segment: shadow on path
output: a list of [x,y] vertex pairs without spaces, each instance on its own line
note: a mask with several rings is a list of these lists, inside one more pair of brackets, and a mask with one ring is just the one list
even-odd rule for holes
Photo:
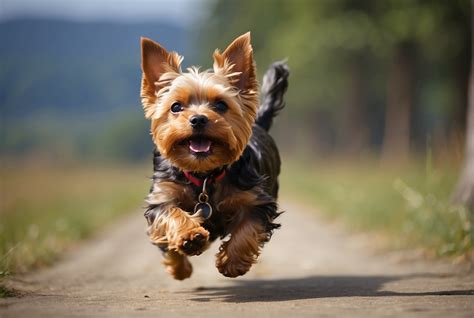
[[389,282],[413,278],[435,277],[439,278],[441,276],[428,274],[421,274],[419,275],[389,276],[314,276],[302,278],[290,279],[262,280],[245,280],[235,281],[233,285],[224,287],[200,287],[190,292],[194,297],[189,300],[200,302],[205,302],[214,300],[218,300],[226,302],[266,302],[296,300],[337,297],[376,297],[399,296],[436,296],[463,295],[474,296],[474,290],[454,290],[432,291],[403,292],[381,291],[382,286]]

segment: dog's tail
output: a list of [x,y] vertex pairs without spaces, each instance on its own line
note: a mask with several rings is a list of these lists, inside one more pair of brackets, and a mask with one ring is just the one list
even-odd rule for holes
[[262,96],[262,103],[257,113],[256,124],[264,129],[268,132],[272,124],[273,118],[285,107],[285,102],[283,98],[288,86],[289,69],[285,61],[280,61],[272,64],[264,76],[261,94]]

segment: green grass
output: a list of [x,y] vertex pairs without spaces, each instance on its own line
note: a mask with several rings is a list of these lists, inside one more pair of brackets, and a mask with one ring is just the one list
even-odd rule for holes
[[44,164],[21,164],[7,163],[0,169],[2,200],[0,208],[0,277],[27,271],[34,268],[50,264],[66,249],[79,240],[85,238],[123,214],[135,211],[139,213],[149,186],[146,176],[151,174],[148,168],[124,166],[71,166]]
[[474,233],[471,216],[464,207],[453,206],[450,201],[450,195],[457,179],[457,169],[448,165],[434,167],[429,160],[425,163],[412,163],[401,166],[383,166],[374,159],[363,164],[346,162],[324,162],[310,163],[291,161],[284,162],[281,181],[283,192],[320,208],[321,213],[332,219],[340,219],[352,229],[360,231],[373,231],[383,235],[392,248],[411,247],[420,247],[439,256],[451,255],[469,258],[472,254]]
[[18,292],[14,290],[1,285],[0,286],[0,298],[13,297],[20,295]]

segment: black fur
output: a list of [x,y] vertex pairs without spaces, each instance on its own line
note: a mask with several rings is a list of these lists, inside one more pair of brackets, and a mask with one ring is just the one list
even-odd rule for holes
[[280,61],[272,64],[264,76],[262,88],[262,103],[258,111],[256,122],[256,125],[262,127],[265,131],[269,131],[273,121],[273,118],[285,107],[285,103],[283,98],[288,86],[288,81],[289,71],[288,67],[284,61]]
[[[288,68],[284,62],[277,62],[272,65],[265,75],[262,90],[262,101],[250,140],[241,157],[227,168],[227,173],[221,183],[227,183],[236,188],[243,191],[254,191],[258,189],[258,201],[265,204],[256,205],[252,211],[252,217],[263,224],[267,233],[267,241],[271,237],[273,230],[281,226],[273,222],[280,214],[277,209],[278,179],[281,164],[278,149],[273,139],[268,133],[274,117],[284,106],[283,96],[287,88]],[[169,161],[161,156],[159,152],[155,149],[153,161],[154,167],[153,182],[170,181],[193,187],[197,197],[201,189],[194,185],[185,177],[183,172],[171,165]],[[224,237],[230,233],[232,220],[226,220],[217,210],[203,225],[210,233],[210,241]],[[162,206],[158,205],[148,205],[145,215],[150,226],[157,215],[162,211]],[[212,184],[207,188],[212,206],[216,207],[219,202],[213,202],[213,195],[216,185]],[[185,211],[193,211],[193,206],[182,206]],[[166,246],[159,247],[166,251]]]

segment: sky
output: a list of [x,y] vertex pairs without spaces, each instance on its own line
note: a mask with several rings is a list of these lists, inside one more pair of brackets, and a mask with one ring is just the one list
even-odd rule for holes
[[9,20],[24,17],[50,17],[78,21],[113,21],[128,22],[151,21],[157,22],[161,19],[180,23],[182,25],[190,25],[198,19],[202,18],[206,14],[208,9],[208,4],[213,0],[0,0],[0,21]]

